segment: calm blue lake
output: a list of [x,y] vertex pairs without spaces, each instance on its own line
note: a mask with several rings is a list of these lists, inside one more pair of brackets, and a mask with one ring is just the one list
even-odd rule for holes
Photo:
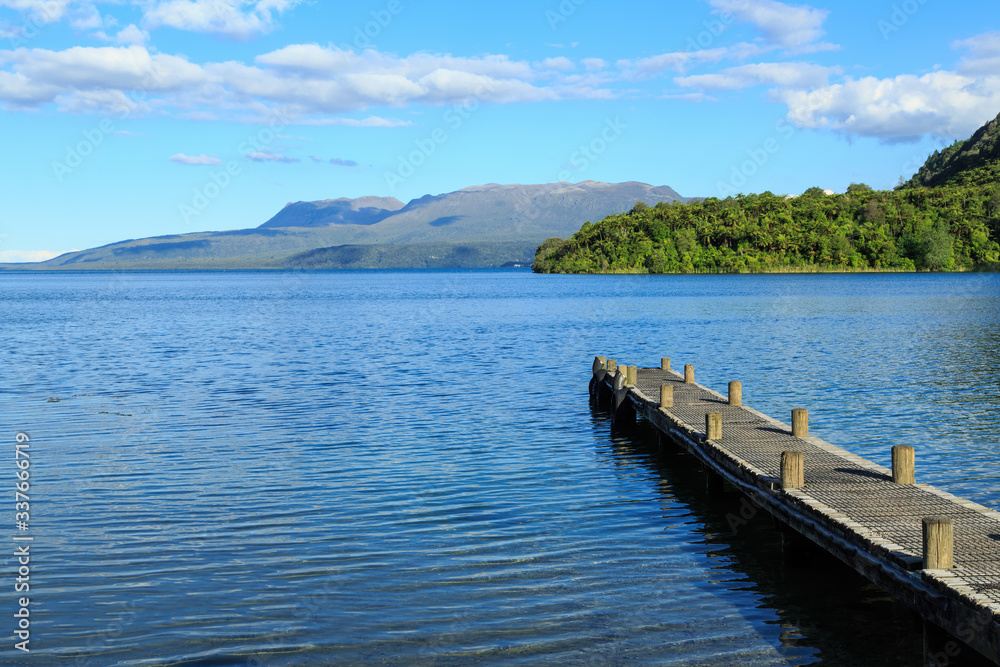
[[[13,488],[9,489],[0,618],[0,665],[659,664],[700,665],[917,664],[921,655],[919,622],[904,608],[830,558],[784,558],[771,519],[759,515],[733,532],[726,516],[741,511],[740,495],[708,496],[701,470],[687,454],[658,452],[648,424],[616,428],[587,401],[591,362],[597,353],[642,366],[694,364],[698,381],[723,392],[729,379],[741,380],[746,404],[786,421],[791,408],[807,407],[813,434],[886,465],[893,443],[916,446],[918,479],[1000,510],[1000,275],[544,276],[515,270],[459,272],[0,273],[3,478],[13,487],[15,434],[31,436],[30,530],[15,530]],[[31,536],[31,654],[14,651],[14,536]]]

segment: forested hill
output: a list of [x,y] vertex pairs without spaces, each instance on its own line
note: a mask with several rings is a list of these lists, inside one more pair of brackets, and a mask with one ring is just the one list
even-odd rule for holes
[[599,273],[750,272],[821,270],[961,270],[996,267],[1000,256],[1000,188],[992,186],[901,189],[893,192],[877,191],[853,184],[846,194],[827,195],[815,187],[798,197],[787,198],[767,193],[683,204],[659,204],[652,208],[640,203],[628,213],[610,216],[594,225],[588,222],[568,240],[548,239],[538,248],[533,268],[536,272]]
[[912,179],[891,192],[874,190],[854,183],[844,195],[829,195],[815,187],[798,197],[782,197],[769,193],[673,204],[662,203],[650,208],[640,201],[629,213],[610,216],[594,225],[588,222],[568,240],[549,238],[537,249],[533,268],[536,272],[597,273],[750,272],[828,270],[943,270],[1000,269],[1000,114],[967,139],[931,156]]
[[1000,115],[982,127],[968,140],[956,142],[942,151],[935,151],[917,173],[902,188],[927,187],[938,187],[947,185],[964,186],[976,186],[1000,183]]

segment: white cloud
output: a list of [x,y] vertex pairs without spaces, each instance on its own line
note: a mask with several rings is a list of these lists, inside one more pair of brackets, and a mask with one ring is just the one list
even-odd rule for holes
[[584,58],[580,62],[588,72],[593,72],[602,70],[607,66],[607,62],[599,58]]
[[144,26],[151,29],[169,27],[181,30],[216,34],[238,39],[247,39],[253,36],[270,32],[275,28],[275,13],[279,14],[297,5],[302,0],[265,0],[254,2],[243,0],[165,0],[154,5],[147,10],[143,22]]
[[768,52],[771,48],[745,42],[730,46],[699,50],[667,53],[639,59],[625,59],[615,62],[625,78],[631,80],[641,80],[655,77],[668,70],[682,75],[695,66],[707,63],[717,63],[726,59],[741,60]]
[[561,71],[567,71],[575,69],[575,64],[568,58],[560,56],[561,57],[549,58],[544,59],[541,64],[543,68]]
[[9,250],[5,251],[0,251],[0,263],[11,263],[40,262],[48,260],[70,251],[59,252],[55,252],[43,250],[36,251],[14,250]]
[[140,29],[135,24],[131,24],[119,31],[115,38],[115,42],[124,45],[136,45],[141,46],[146,44],[150,37],[148,32]]
[[676,78],[674,82],[683,87],[691,87],[709,90],[735,90],[760,85],[776,86],[782,89],[801,89],[827,86],[831,74],[840,73],[840,69],[799,62],[750,64],[726,69],[714,74],[696,75]]
[[20,48],[14,51],[0,52],[0,62],[11,63],[19,73],[37,82],[72,90],[100,89],[105,90],[138,90],[150,92],[185,88],[205,82],[206,78],[202,69],[181,57],[161,54],[153,55],[142,46],[123,47],[75,47],[62,51]]
[[36,107],[44,104],[53,101],[60,91],[59,87],[44,83],[35,82],[21,73],[0,72],[0,99],[16,107]]
[[337,117],[315,118],[306,118],[295,121],[297,124],[311,126],[336,126],[359,127],[375,127],[386,128],[410,126],[413,122],[396,119],[392,119],[373,116],[360,119]]
[[[610,97],[595,75],[580,76],[498,56],[467,58],[423,53],[402,57],[370,50],[358,53],[313,45],[294,45],[256,57],[253,66],[234,61],[197,64],[179,56],[156,53],[139,44],[127,46],[74,47],[61,51],[22,48],[0,52],[0,100],[20,107],[53,104],[66,111],[140,114],[167,113],[186,118],[235,118],[252,122],[276,108],[283,107],[294,122],[364,126],[399,126],[407,122],[378,116],[350,120],[342,116],[374,107],[404,108],[414,105],[455,105],[476,102],[505,104],[529,101]],[[122,31],[140,39],[140,31],[132,26]]]
[[52,23],[61,20],[72,0],[0,0],[0,6],[28,13],[32,19],[42,24]]
[[168,158],[168,160],[177,164],[192,166],[217,166],[222,165],[222,160],[218,158],[205,155],[204,153],[197,156],[190,156],[182,153],[178,153]]
[[1000,32],[985,33],[965,40],[953,42],[952,47],[958,49],[963,49],[969,52],[962,60],[957,69],[959,73],[971,75],[987,75],[1000,72]]
[[297,163],[301,161],[297,158],[290,157],[279,153],[268,151],[254,151],[245,155],[246,158],[256,162],[269,162],[292,163]]
[[708,0],[718,14],[731,15],[738,21],[752,24],[763,33],[766,40],[772,44],[799,53],[835,49],[840,47],[818,41],[825,33],[822,26],[831,12],[806,6],[795,6],[772,0]]
[[940,71],[921,76],[905,75],[884,79],[869,77],[856,80],[849,78],[845,82],[808,91],[786,91],[779,96],[788,106],[788,119],[798,127],[836,130],[851,135],[876,138],[886,141],[905,141],[929,134],[951,137],[966,137],[985,122],[995,116],[1000,106],[1000,76],[974,78],[953,72]]
[[686,94],[665,94],[660,97],[663,99],[676,99],[688,102],[692,102],[696,103],[705,102],[717,101],[717,98],[708,95],[704,93],[688,93]]
[[85,3],[76,7],[72,8],[68,14],[70,26],[75,30],[79,31],[94,30],[103,28],[105,24],[104,20],[100,13],[93,4]]

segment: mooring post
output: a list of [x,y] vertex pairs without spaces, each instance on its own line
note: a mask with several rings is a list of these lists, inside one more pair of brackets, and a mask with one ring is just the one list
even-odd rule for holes
[[797,408],[792,410],[792,436],[805,437],[809,435],[808,418],[808,413],[807,409]]
[[660,391],[660,408],[666,408],[673,407],[673,386],[668,384],[662,384]]
[[605,366],[607,361],[606,357],[596,356],[592,365],[593,375],[589,385],[589,389],[592,396],[599,396],[602,383],[606,374]]
[[627,377],[626,375],[627,367],[622,367],[617,370],[613,378],[612,420],[616,422],[622,419],[627,419],[634,420],[636,416],[635,411],[628,397]]
[[613,376],[617,368],[617,363],[615,359],[607,359],[606,366],[606,370],[608,374]]
[[729,404],[735,406],[742,406],[742,394],[741,383],[738,381],[730,381],[728,386],[729,394]]
[[803,452],[795,451],[784,451],[781,455],[781,485],[782,489],[789,489],[800,488],[804,486],[804,456]]
[[722,415],[719,413],[709,413],[705,415],[706,427],[706,438],[709,440],[717,440],[722,438]]
[[684,368],[684,379],[685,383],[695,383],[693,364],[686,364]]
[[892,472],[892,481],[897,484],[915,484],[915,452],[913,447],[908,445],[896,445],[891,448]]
[[953,519],[946,517],[935,516],[922,519],[924,569],[949,569],[953,567]]
[[661,357],[661,370],[667,371],[671,371],[671,357]]
[[628,385],[633,386],[637,385],[637,366],[626,366],[627,381],[626,379]]

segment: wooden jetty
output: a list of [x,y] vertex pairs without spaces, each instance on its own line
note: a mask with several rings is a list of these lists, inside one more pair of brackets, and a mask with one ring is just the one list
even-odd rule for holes
[[683,375],[670,369],[670,358],[663,358],[659,369],[617,365],[615,359],[595,358],[590,391],[602,405],[608,405],[615,420],[643,417],[659,430],[661,438],[669,438],[699,459],[716,483],[724,479],[774,516],[784,530],[791,528],[895,596],[924,619],[924,664],[937,666],[962,664],[972,657],[965,645],[1000,666],[1000,513],[916,481],[913,448],[902,444],[892,448],[892,469],[886,468],[808,434],[808,411],[793,409],[790,426],[743,405],[741,384],[730,382],[728,397],[695,383],[693,366],[686,366]]

